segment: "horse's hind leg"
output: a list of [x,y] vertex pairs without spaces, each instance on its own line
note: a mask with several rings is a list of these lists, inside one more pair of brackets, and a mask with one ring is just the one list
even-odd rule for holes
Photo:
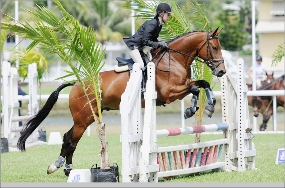
[[[59,156],[55,163],[49,166],[48,170],[48,174],[52,173],[62,166],[66,162],[64,172],[67,177],[72,169],[72,157],[78,143],[88,126],[92,124],[94,121],[93,115],[89,105],[87,99],[82,91],[80,87],[74,86],[70,93],[69,102],[69,107],[73,118],[74,124],[72,128],[68,132],[64,134],[62,148]],[[91,98],[90,99],[92,102],[93,111],[97,112],[96,101]],[[98,117],[97,113],[94,114]]]
[[73,154],[80,139],[84,133],[89,124],[88,124],[84,126],[78,126],[76,123],[68,132],[64,134],[62,147],[61,150],[60,155],[53,165],[49,165],[47,172],[47,174],[53,173],[61,167],[63,166],[64,162],[66,162],[64,169],[64,172],[66,176],[69,176],[69,174],[72,169],[72,160]]
[[71,130],[72,130],[71,132],[67,132],[65,136],[66,136],[66,138],[64,142],[65,144],[66,145],[62,146],[61,155],[64,154],[66,154],[66,162],[64,170],[65,175],[68,176],[69,176],[69,174],[72,169],[72,161],[73,155],[75,151],[77,145],[79,141],[84,133],[86,129],[91,123],[89,124],[85,124],[85,126],[78,126],[78,124],[75,124]]
[[60,155],[56,161],[55,160],[54,164],[49,165],[47,170],[47,174],[50,174],[54,172],[61,167],[62,167],[65,162],[67,154],[68,153],[67,148],[69,148],[71,147],[67,145],[70,145],[70,141],[69,143],[68,139],[69,141],[72,135],[73,130],[73,126],[68,132],[64,134],[62,147]]

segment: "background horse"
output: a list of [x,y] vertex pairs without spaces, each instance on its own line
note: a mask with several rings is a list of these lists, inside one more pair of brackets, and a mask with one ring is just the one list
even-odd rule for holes
[[[191,93],[198,97],[200,87],[205,88],[211,98],[207,100],[213,109],[216,101],[212,91],[208,82],[203,80],[191,81],[191,65],[196,56],[200,57],[211,69],[213,75],[220,77],[226,72],[222,55],[220,43],[218,37],[219,32],[217,28],[214,32],[203,31],[186,33],[169,41],[168,44],[169,48],[165,49],[157,49],[152,51],[153,61],[155,65],[157,99],[159,104],[168,104],[178,99],[180,100]],[[25,151],[25,141],[47,116],[56,102],[60,91],[67,86],[73,86],[69,95],[69,106],[71,114],[73,118],[74,124],[70,130],[64,134],[62,147],[59,158],[54,163],[48,167],[47,174],[52,173],[62,166],[66,162],[64,171],[67,177],[72,169],[72,160],[73,154],[80,139],[88,126],[94,122],[94,118],[86,97],[80,84],[77,82],[73,83],[63,84],[56,89],[49,97],[42,109],[30,120],[28,120],[22,132],[17,145],[21,151]],[[128,81],[130,77],[130,71],[118,73],[112,70],[110,71],[100,72],[102,96],[101,106],[101,110],[119,110],[121,96],[125,90]],[[98,117],[97,107],[94,95],[88,97],[92,102],[92,106],[94,111]],[[141,105],[144,106],[144,100]]]
[[[259,129],[261,131],[265,131],[267,127],[267,124],[269,120],[273,113],[273,97],[269,96],[261,96],[259,97],[255,97],[252,99],[253,113],[255,117],[259,117],[258,116],[260,112],[263,116],[263,121]],[[282,76],[270,83],[265,84],[258,90],[284,90],[285,88],[285,86],[284,75]],[[284,109],[285,107],[285,99],[284,95],[282,96],[278,96],[276,97],[277,103],[277,107],[282,106]]]

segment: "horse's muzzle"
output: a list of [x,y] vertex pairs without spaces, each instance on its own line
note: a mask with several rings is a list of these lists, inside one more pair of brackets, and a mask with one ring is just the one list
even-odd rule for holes
[[220,70],[216,76],[218,77],[222,77],[226,72],[227,71]]

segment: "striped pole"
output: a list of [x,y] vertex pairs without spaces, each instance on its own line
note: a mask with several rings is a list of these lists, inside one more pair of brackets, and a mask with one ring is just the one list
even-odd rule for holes
[[157,137],[161,137],[174,136],[186,134],[192,134],[206,132],[213,132],[226,130],[228,128],[228,124],[224,123],[220,123],[216,124],[213,124],[197,126],[181,128],[173,128],[158,130],[156,130]]

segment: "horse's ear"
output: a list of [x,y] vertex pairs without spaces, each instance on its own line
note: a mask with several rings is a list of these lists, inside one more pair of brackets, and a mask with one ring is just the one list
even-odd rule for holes
[[219,26],[212,34],[211,36],[216,36],[217,30],[218,32]]
[[218,29],[216,36],[217,34],[218,36],[223,29],[222,27],[219,31]]
[[214,36],[218,36],[220,32],[221,32],[223,28],[220,30],[219,31],[219,26],[212,34],[211,36],[213,37]]

